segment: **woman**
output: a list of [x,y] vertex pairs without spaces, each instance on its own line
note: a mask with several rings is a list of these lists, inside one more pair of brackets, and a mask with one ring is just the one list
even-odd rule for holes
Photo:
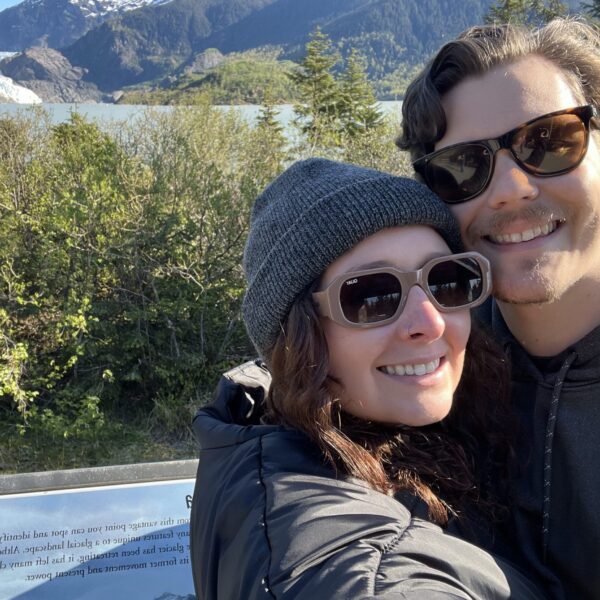
[[443,530],[449,520],[479,508],[493,515],[493,505],[474,466],[496,428],[492,427],[499,382],[493,355],[480,340],[476,356],[471,343],[471,363],[454,408],[453,399],[461,377],[470,330],[470,308],[482,302],[490,291],[488,262],[477,253],[450,254],[459,249],[459,233],[443,203],[418,183],[375,171],[320,159],[295,164],[263,191],[254,208],[244,261],[248,284],[242,310],[249,335],[268,367],[273,379],[266,399],[261,393],[269,375],[260,365],[244,365],[223,377],[214,404],[199,411],[194,426],[202,448],[191,518],[191,555],[198,599],[320,598],[541,598],[529,581],[509,565]]

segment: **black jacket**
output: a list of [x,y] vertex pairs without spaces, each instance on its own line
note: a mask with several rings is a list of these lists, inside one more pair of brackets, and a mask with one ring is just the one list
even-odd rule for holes
[[519,421],[518,468],[512,488],[512,520],[506,537],[514,542],[511,556],[529,573],[539,575],[553,597],[574,600],[600,600],[600,381],[600,326],[555,358],[534,360],[512,336],[494,302],[489,316],[494,337],[503,344],[511,359],[512,369],[512,398]]
[[249,362],[222,377],[214,404],[199,411],[193,425],[201,446],[199,467],[191,514],[191,555],[197,600],[311,599],[412,599],[473,598],[489,600],[511,598],[522,600],[542,598],[525,578],[509,564],[456,537],[445,533],[437,526],[413,514],[406,504],[373,490],[359,480],[336,477],[316,446],[299,431],[258,423],[262,384],[268,385],[268,373]]

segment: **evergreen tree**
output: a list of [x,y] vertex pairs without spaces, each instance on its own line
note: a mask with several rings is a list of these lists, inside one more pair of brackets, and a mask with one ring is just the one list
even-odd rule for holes
[[591,2],[585,2],[581,4],[581,8],[585,13],[587,18],[591,20],[596,20],[600,21],[600,0],[591,0]]
[[312,149],[335,146],[340,143],[341,125],[340,117],[343,102],[339,86],[333,74],[333,67],[339,62],[339,55],[333,51],[330,39],[317,28],[306,45],[306,56],[299,65],[299,69],[290,75],[297,87],[300,98],[300,102],[293,107],[297,117],[295,123]]
[[527,15],[528,0],[497,0],[490,8],[485,18],[485,23],[490,24],[510,23],[517,24],[525,24]]
[[263,95],[263,100],[257,119],[257,126],[267,129],[275,133],[283,135],[283,128],[277,120],[278,112],[275,106],[275,102],[272,93],[266,89]]
[[559,16],[564,16],[566,13],[566,6],[559,0],[496,0],[495,4],[491,6],[488,13],[485,18],[486,24],[498,24],[509,23],[517,25],[524,25],[529,27],[540,26]]
[[564,3],[559,0],[532,0],[532,14],[535,19],[540,22],[540,24],[546,23],[557,17],[565,16],[567,12],[567,9]]
[[353,49],[347,59],[345,71],[341,74],[342,115],[343,131],[352,136],[359,134],[368,130],[380,127],[384,118],[378,106],[374,91],[367,77],[364,59]]
[[284,132],[284,128],[277,119],[278,114],[272,93],[267,89],[263,96],[263,102],[257,120],[257,128],[259,135],[264,142],[262,151],[266,153],[265,160],[269,161],[269,169],[276,174],[282,170],[288,158],[287,141]]

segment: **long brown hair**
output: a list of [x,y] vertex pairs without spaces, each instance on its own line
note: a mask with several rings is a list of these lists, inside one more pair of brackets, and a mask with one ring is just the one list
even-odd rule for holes
[[442,422],[423,427],[412,427],[369,422],[347,414],[340,408],[340,385],[329,377],[329,357],[326,340],[311,298],[316,283],[293,306],[267,362],[273,379],[267,401],[266,420],[300,429],[317,444],[329,462],[336,470],[362,480],[383,493],[392,494],[406,490],[421,498],[427,504],[430,520],[442,525],[447,523],[449,514],[458,515],[471,502],[483,508],[487,516],[494,516],[497,505],[484,477],[492,472],[493,463],[505,464],[506,453],[503,421],[506,405],[508,379],[504,359],[489,337],[474,327],[467,348],[463,376],[450,414]]
[[402,133],[395,142],[401,149],[410,151],[413,160],[433,151],[435,143],[444,136],[446,129],[446,116],[441,102],[444,95],[467,78],[480,76],[497,66],[509,64],[531,55],[538,56],[551,62],[561,69],[579,101],[600,108],[600,34],[597,28],[574,19],[555,19],[543,27],[533,30],[515,25],[481,26],[470,28],[454,40],[444,45],[407,88],[402,107]]

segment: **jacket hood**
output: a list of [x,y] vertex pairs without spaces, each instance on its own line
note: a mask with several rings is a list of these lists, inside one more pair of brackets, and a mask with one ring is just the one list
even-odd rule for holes
[[223,375],[216,389],[213,401],[210,405],[199,410],[193,422],[193,429],[201,449],[212,449],[236,445],[268,433],[284,429],[278,426],[261,424],[260,419],[262,412],[261,408],[270,385],[270,374],[260,361],[250,361],[232,369]]

